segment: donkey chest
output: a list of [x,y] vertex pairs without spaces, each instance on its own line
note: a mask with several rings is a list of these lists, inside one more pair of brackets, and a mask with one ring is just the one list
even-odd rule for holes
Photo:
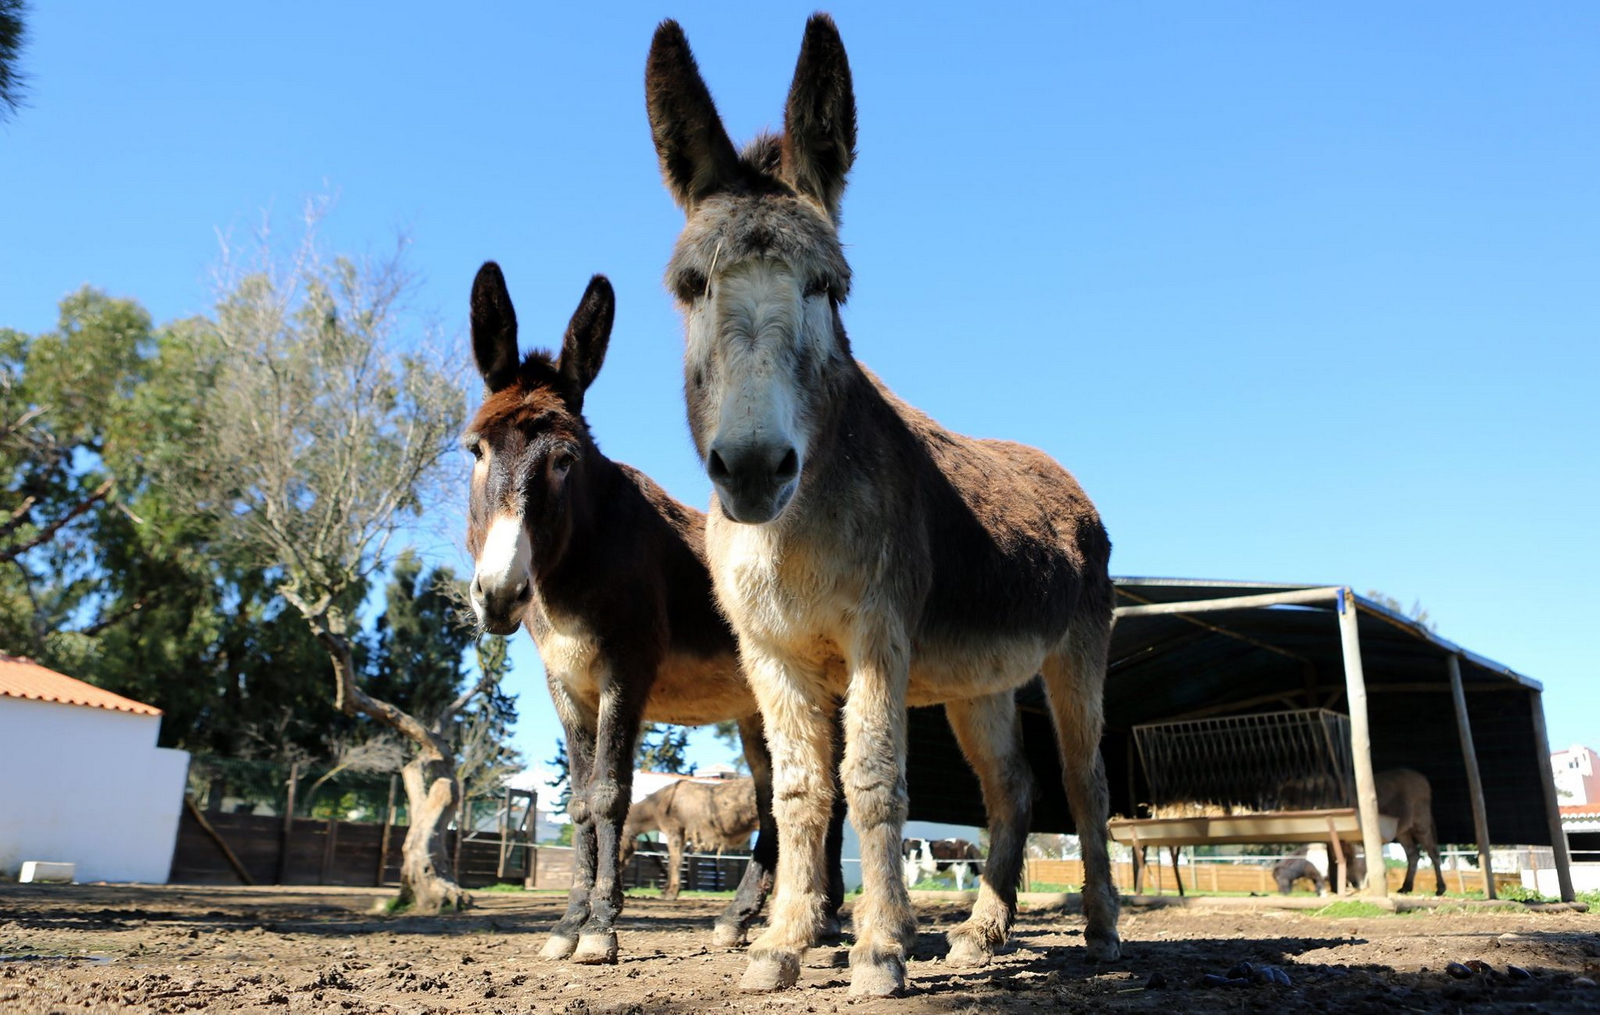
[[582,619],[553,616],[539,609],[529,625],[548,677],[564,686],[570,695],[592,708],[597,707],[602,687],[608,676],[608,669],[602,655],[600,638]]
[[616,681],[632,681],[636,690],[648,682],[648,694],[644,707],[644,720],[687,725],[699,725],[747,716],[757,711],[755,702],[733,652],[704,656],[669,651],[649,672],[631,672],[614,664],[602,649],[602,639],[581,619],[553,617],[542,610],[531,627],[547,674],[593,714],[607,686]]

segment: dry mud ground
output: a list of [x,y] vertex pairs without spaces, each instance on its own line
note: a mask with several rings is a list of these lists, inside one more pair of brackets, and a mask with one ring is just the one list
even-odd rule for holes
[[[621,929],[622,961],[609,969],[539,962],[534,955],[563,901],[546,893],[479,893],[473,911],[450,919],[376,916],[371,907],[386,896],[378,890],[0,886],[0,1013],[136,1012],[561,1013],[592,1015],[656,1012],[804,1013],[1011,1012],[1564,1012],[1600,1011],[1600,989],[1581,981],[1600,977],[1600,915],[1570,913],[1428,913],[1336,919],[1303,912],[1125,911],[1123,961],[1096,968],[1083,959],[1080,916],[1056,911],[1024,912],[1011,947],[984,970],[956,970],[945,965],[942,931],[964,917],[956,905],[924,905],[907,997],[851,1001],[843,949],[814,950],[796,990],[761,997],[737,993],[742,954],[708,948],[708,923],[721,901],[631,899]],[[1280,965],[1293,984],[1206,989],[1196,984],[1205,973],[1221,973],[1242,960]],[[1494,971],[1456,980],[1442,972],[1447,962],[1486,961]],[[1512,963],[1533,973],[1531,980],[1513,980],[1505,971]],[[1166,978],[1165,989],[1143,989],[1154,973]]]

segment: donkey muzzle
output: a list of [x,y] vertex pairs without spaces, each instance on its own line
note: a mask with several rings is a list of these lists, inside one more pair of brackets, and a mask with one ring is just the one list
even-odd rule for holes
[[761,524],[774,520],[789,503],[797,487],[800,465],[798,451],[787,443],[759,443],[731,444],[718,441],[712,445],[706,460],[707,473],[715,486],[723,513],[733,521],[749,524]]
[[486,586],[481,575],[474,578],[469,590],[471,601],[480,622],[488,633],[503,636],[515,633],[522,623],[524,609],[532,598],[531,583],[525,577],[518,582],[507,581],[497,582],[492,580]]

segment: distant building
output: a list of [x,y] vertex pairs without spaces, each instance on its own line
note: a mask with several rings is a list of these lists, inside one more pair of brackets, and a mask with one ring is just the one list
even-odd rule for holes
[[77,880],[161,883],[168,881],[184,796],[189,758],[186,752],[156,747],[162,711],[48,669],[27,659],[0,654],[0,764],[6,775],[0,782],[0,872],[13,876],[26,861],[75,863]]
[[1586,747],[1575,745],[1567,750],[1553,753],[1550,758],[1559,804],[1563,807],[1580,807],[1591,804],[1600,804],[1600,754]]

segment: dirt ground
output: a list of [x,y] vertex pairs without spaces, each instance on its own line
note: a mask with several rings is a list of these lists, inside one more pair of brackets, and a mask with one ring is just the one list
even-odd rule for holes
[[[852,1002],[842,947],[811,952],[799,988],[778,995],[744,996],[735,989],[744,964],[741,953],[709,948],[709,923],[719,900],[630,899],[621,928],[622,961],[615,967],[582,967],[536,960],[543,934],[563,906],[561,897],[540,893],[478,893],[474,910],[448,919],[374,916],[378,890],[0,886],[0,1013],[132,1012],[565,1013],[569,1015],[631,1015],[648,1012],[817,1013],[1102,1011],[1125,1012],[1600,1012],[1600,915],[1569,913],[1424,913],[1337,919],[1304,912],[1183,910],[1125,911],[1121,924],[1126,956],[1118,963],[1095,968],[1082,958],[1081,917],[1055,910],[1023,913],[1012,946],[982,971],[948,968],[942,931],[965,917],[956,904],[924,905],[907,997]],[[1240,961],[1280,966],[1292,983],[1204,988],[1204,974],[1223,974]],[[1448,962],[1484,961],[1492,970],[1457,979],[1443,971]],[[1513,964],[1532,975],[1514,979]]]

